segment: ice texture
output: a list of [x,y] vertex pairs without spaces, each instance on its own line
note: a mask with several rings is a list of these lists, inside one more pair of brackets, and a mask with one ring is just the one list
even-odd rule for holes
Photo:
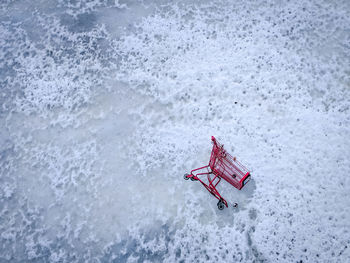
[[[350,1],[134,1],[6,0],[0,2],[0,262],[348,262],[350,258],[350,30]],[[252,179],[240,192],[224,181],[218,187],[231,206],[221,212],[216,208],[216,201],[199,183],[183,180],[183,174],[208,163],[211,149],[210,138],[216,136],[227,150],[251,170]],[[238,208],[231,207],[235,201],[239,204]]]

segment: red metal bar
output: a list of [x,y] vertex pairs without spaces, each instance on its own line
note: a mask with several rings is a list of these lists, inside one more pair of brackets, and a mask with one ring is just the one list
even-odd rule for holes
[[[218,142],[213,135],[211,139],[213,143],[213,147],[208,165],[192,170],[190,174],[185,177],[192,178],[201,182],[201,183],[211,194],[224,203],[226,207],[228,207],[227,202],[220,194],[216,187],[220,182],[222,178],[229,183],[239,190],[248,182],[250,178],[250,174],[247,168],[245,167],[233,157],[224,149],[223,145]],[[207,175],[208,183],[206,183],[197,176]],[[207,172],[201,172],[197,173],[195,172],[203,169],[207,169]],[[214,176],[212,179],[210,176],[212,173]],[[217,182],[215,183],[216,178]]]
[[[211,172],[195,173],[192,172],[195,171],[209,167],[210,166],[205,166],[203,167],[192,170],[190,175],[186,176],[189,178],[191,178],[191,176],[194,180],[198,180],[211,194],[219,200],[220,200],[224,203],[227,208],[228,206],[227,201],[222,197],[216,187],[219,183],[221,180],[221,178],[216,175],[215,174],[212,180],[210,177],[210,175],[214,173]],[[207,175],[208,179],[208,184],[206,183],[197,176],[201,176],[199,175]],[[218,179],[218,181],[214,186],[213,182],[217,177]]]

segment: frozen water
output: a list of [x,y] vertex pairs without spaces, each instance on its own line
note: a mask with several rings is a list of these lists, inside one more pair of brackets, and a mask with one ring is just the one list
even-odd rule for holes
[[[0,262],[276,262],[347,262],[350,257],[350,178],[350,116],[349,112],[350,86],[350,7],[348,1],[265,1],[117,1],[67,1],[63,0],[35,1],[20,0],[0,2]],[[239,207],[218,211],[215,200],[198,182],[184,181],[183,174],[208,162],[211,147],[210,135],[215,135],[228,150],[252,170],[252,180],[240,192],[225,182],[218,186],[229,203],[237,202]]]

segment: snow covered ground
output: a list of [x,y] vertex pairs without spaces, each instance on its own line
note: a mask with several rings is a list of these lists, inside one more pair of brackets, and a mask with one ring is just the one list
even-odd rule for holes
[[[349,1],[179,1],[36,0],[4,0],[0,5],[0,262],[329,262],[350,262],[350,6]],[[184,181],[183,174],[208,162],[211,148],[210,135],[215,136],[252,171],[252,180],[240,192],[223,181],[219,188],[229,203],[237,202],[240,208],[217,209],[215,200],[198,182]]]

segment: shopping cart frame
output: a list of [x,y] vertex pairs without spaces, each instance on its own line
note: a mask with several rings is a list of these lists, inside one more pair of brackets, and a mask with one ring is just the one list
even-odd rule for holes
[[[213,145],[209,163],[208,165],[194,169],[192,170],[190,174],[185,174],[184,177],[185,180],[191,179],[193,181],[199,181],[213,196],[219,200],[217,205],[220,210],[224,209],[224,206],[228,207],[227,201],[222,197],[217,188],[222,178],[239,190],[250,180],[250,173],[248,169],[239,162],[237,161],[236,157],[233,157],[225,150],[223,145],[218,142],[213,135],[211,138]],[[205,179],[199,179],[206,174],[208,182],[204,182]],[[235,202],[234,207],[238,206]]]

